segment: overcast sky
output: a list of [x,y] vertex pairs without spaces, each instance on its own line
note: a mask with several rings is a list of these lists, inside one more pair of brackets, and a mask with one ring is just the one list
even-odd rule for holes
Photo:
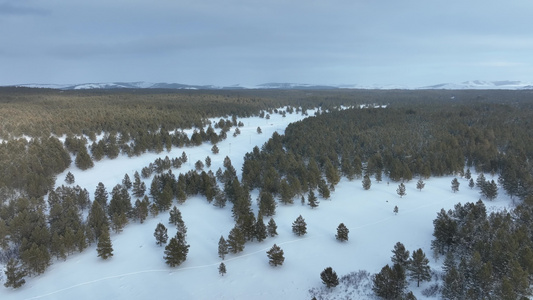
[[512,80],[533,81],[533,0],[525,0],[311,0],[82,0],[0,0],[0,85],[31,83],[71,83],[135,81],[225,85],[252,85],[269,82],[287,82],[321,84],[401,85],[411,87],[450,82],[457,83],[468,80]]

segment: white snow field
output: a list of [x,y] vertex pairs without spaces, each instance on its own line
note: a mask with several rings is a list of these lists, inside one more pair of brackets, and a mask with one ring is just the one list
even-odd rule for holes
[[[219,276],[218,240],[222,234],[226,238],[234,223],[231,213],[231,203],[222,209],[212,206],[201,196],[189,198],[182,206],[176,203],[188,228],[187,239],[190,247],[187,259],[181,266],[173,268],[166,265],[163,257],[164,247],[157,246],[153,233],[159,221],[169,228],[169,236],[173,236],[177,230],[168,223],[169,212],[159,214],[156,218],[149,216],[145,224],[129,223],[121,234],[111,234],[114,256],[107,260],[99,258],[93,245],[81,253],[72,254],[64,261],[54,261],[43,275],[26,278],[26,284],[17,290],[0,287],[0,299],[234,299],[311,299],[309,288],[324,289],[319,274],[325,267],[332,267],[339,276],[362,269],[375,274],[386,264],[390,264],[391,251],[395,243],[401,241],[410,251],[422,248],[430,260],[433,269],[440,271],[440,263],[434,259],[430,246],[434,219],[441,208],[450,209],[457,203],[476,202],[480,197],[478,188],[471,190],[466,179],[460,178],[459,192],[453,193],[451,189],[451,177],[430,178],[422,191],[416,190],[416,179],[406,183],[407,195],[400,199],[396,192],[399,182],[388,182],[386,177],[379,183],[373,181],[370,191],[362,189],[361,178],[350,182],[343,178],[328,200],[321,199],[318,207],[313,209],[296,199],[293,205],[278,204],[274,218],[278,226],[278,237],[247,243],[243,252],[236,255],[229,254],[224,261],[228,270],[225,276]],[[121,156],[114,160],[104,159],[87,171],[82,171],[73,166],[57,177],[57,185],[64,184],[65,174],[69,171],[75,175],[75,184],[88,190],[92,198],[98,182],[103,182],[108,192],[127,174],[133,179],[133,174],[159,157],[179,157],[184,150],[189,160],[179,169],[173,169],[174,175],[192,169],[197,160],[203,160],[209,155],[213,161],[210,170],[217,171],[227,154],[240,177],[243,155],[257,145],[261,147],[276,130],[281,134],[288,124],[304,118],[300,113],[286,115],[272,114],[269,120],[257,117],[241,119],[245,126],[240,128],[241,134],[233,138],[233,130],[228,133],[228,138],[218,144],[220,154],[211,154],[211,143],[205,143],[198,147],[173,148],[170,152],[150,153],[131,158]],[[344,287],[339,286],[325,292],[330,299],[357,299],[370,298]],[[275,243],[284,250],[285,261],[282,266],[270,267],[266,253]],[[485,201],[488,212],[511,206],[511,200],[500,190],[500,195],[493,202]],[[301,214],[307,222],[308,233],[300,238],[291,231],[292,223]],[[340,243],[335,238],[336,228],[342,221],[349,229],[349,241]],[[420,300],[426,298],[420,293],[431,284],[423,282],[419,288],[412,282],[409,287]],[[252,198],[255,212],[257,212],[256,198],[258,193],[254,191]],[[399,214],[393,214],[394,205],[399,207]],[[262,130],[262,135],[256,132],[258,125]],[[144,181],[150,187],[151,178]]]

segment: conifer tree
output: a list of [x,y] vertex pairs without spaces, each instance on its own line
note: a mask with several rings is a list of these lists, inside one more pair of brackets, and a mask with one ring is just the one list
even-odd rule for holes
[[82,170],[86,170],[93,167],[95,165],[94,164],[91,157],[88,153],[85,147],[81,147],[78,152],[75,160],[75,164],[78,168]]
[[268,223],[267,226],[267,231],[269,236],[272,237],[273,237],[277,235],[277,225],[274,220],[275,219],[271,218]]
[[292,230],[296,235],[301,236],[306,234],[307,230],[307,225],[304,218],[300,215],[299,216],[292,224]]
[[275,213],[276,203],[271,193],[264,191],[263,190],[260,194],[259,199],[259,211],[266,216],[273,216]]
[[267,255],[269,259],[269,263],[270,265],[275,267],[279,265],[282,265],[284,261],[284,253],[282,249],[278,246],[275,243],[269,251],[267,251]]
[[417,182],[416,188],[420,191],[425,187],[425,184],[423,180],[422,179],[421,177]]
[[225,264],[222,262],[221,262],[218,268],[219,274],[222,276],[224,276],[226,273],[227,272]]
[[109,233],[109,227],[105,226],[102,230],[99,237],[97,245],[97,250],[96,248],[98,255],[96,256],[100,257],[105,260],[113,256],[113,251],[112,244]]
[[211,149],[212,153],[216,155],[217,154],[219,153],[219,149],[217,145],[215,143]]
[[369,190],[371,186],[371,182],[370,178],[368,174],[365,174],[363,178],[362,185],[365,190]]
[[335,236],[337,240],[342,242],[348,240],[349,229],[342,223],[340,223],[337,228],[337,233]]
[[312,208],[313,208],[317,207],[319,202],[318,202],[317,198],[314,193],[313,190],[310,189],[308,195],[308,205]]
[[485,177],[483,173],[480,173],[477,178],[476,181],[476,186],[482,189],[486,183],[486,181]]
[[496,182],[493,180],[490,182],[487,181],[485,185],[482,187],[481,192],[487,199],[492,200],[496,198],[498,193],[498,188]]
[[73,184],[75,181],[74,175],[69,171],[66,175],[65,180],[66,183],[69,184]]
[[384,266],[379,273],[373,275],[372,280],[373,284],[372,289],[377,296],[386,299],[399,299],[402,295],[407,285],[407,282],[405,278],[405,271],[403,267],[398,264],[394,264],[392,268],[388,265]]
[[[330,197],[330,190],[326,182],[322,179],[319,181],[318,188],[319,196],[323,198],[324,199],[329,199]],[[332,185],[331,185],[332,187],[334,186]]]
[[324,284],[325,284],[327,288],[331,288],[336,287],[339,283],[338,277],[336,273],[331,267],[326,267],[320,274],[321,279]]
[[473,178],[470,178],[469,181],[469,186],[472,190],[475,186],[475,184]]
[[94,201],[98,202],[100,204],[101,208],[105,211],[107,210],[108,200],[108,193],[103,183],[101,182],[99,182],[96,188],[94,195]]
[[465,178],[469,180],[471,179],[471,173],[470,168],[468,168],[465,173]]
[[259,243],[260,242],[267,238],[267,229],[264,223],[263,218],[261,214],[259,214],[255,225],[255,237]]
[[398,206],[395,206],[393,210],[393,211],[395,214],[396,215],[399,211],[399,210]]
[[458,180],[456,179],[458,178],[454,178],[451,183],[451,187],[453,192],[455,193],[455,192],[459,191],[459,186],[460,184]]
[[182,234],[178,232],[176,237],[171,238],[168,244],[165,248],[165,254],[164,258],[167,264],[172,267],[178,266],[186,260],[190,245],[186,244],[185,238]]
[[167,243],[168,238],[167,229],[162,223],[158,223],[154,232],[154,236],[156,240],[156,244],[160,246],[161,246],[166,243]]
[[402,183],[401,182],[397,189],[397,193],[401,198],[406,195],[406,188],[404,184]]
[[230,231],[227,241],[229,251],[235,254],[240,252],[244,250],[244,245],[246,241],[245,237],[242,231],[236,226]]
[[20,287],[25,284],[25,278],[26,274],[22,266],[18,260],[11,258],[8,262],[5,269],[4,273],[6,277],[6,281],[4,284],[5,288],[11,287],[15,289]]
[[226,241],[223,236],[221,236],[218,243],[218,254],[221,259],[224,260],[226,255],[229,253],[228,245]]
[[128,190],[132,188],[132,183],[130,178],[128,174],[126,173],[123,178],[122,183]]
[[406,270],[409,264],[410,253],[409,252],[401,242],[397,242],[394,247],[392,251],[393,255],[391,258],[391,260],[393,264],[397,264],[401,266]]
[[426,257],[425,254],[421,248],[413,252],[407,268],[410,278],[417,280],[417,286],[418,288],[421,281],[431,281],[431,275],[430,270],[429,261]]
[[100,202],[95,200],[92,204],[91,209],[87,218],[87,224],[89,228],[92,232],[95,239],[98,240],[102,231],[108,226],[108,222],[107,217],[104,210],[100,204]]

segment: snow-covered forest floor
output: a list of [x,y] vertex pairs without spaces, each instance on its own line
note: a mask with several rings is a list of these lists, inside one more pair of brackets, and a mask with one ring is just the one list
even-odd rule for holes
[[[217,208],[200,196],[188,198],[184,205],[178,205],[188,230],[187,241],[190,247],[186,262],[178,267],[172,268],[166,265],[163,256],[164,247],[157,246],[153,234],[157,224],[161,222],[169,228],[168,236],[174,236],[176,228],[168,223],[168,211],[155,217],[149,216],[144,224],[130,223],[121,234],[111,234],[114,256],[106,261],[99,258],[93,245],[81,253],[73,254],[64,261],[54,261],[45,273],[39,276],[26,278],[26,284],[17,290],[0,288],[0,299],[161,299],[170,297],[174,299],[312,299],[311,288],[317,298],[338,299],[371,298],[370,281],[363,281],[357,291],[348,278],[335,288],[327,290],[321,282],[320,273],[325,267],[332,267],[339,277],[360,270],[375,274],[386,264],[390,264],[391,251],[397,242],[402,242],[410,252],[421,247],[428,257],[433,270],[440,272],[441,261],[434,258],[430,245],[433,229],[433,221],[441,208],[450,209],[457,203],[475,202],[481,197],[477,188],[470,189],[466,178],[458,178],[461,186],[456,194],[451,189],[452,177],[428,178],[422,191],[416,190],[416,180],[405,182],[407,195],[400,198],[396,192],[399,182],[389,181],[385,176],[379,184],[372,178],[371,190],[364,190],[360,179],[349,181],[344,177],[327,200],[321,199],[318,207],[313,209],[307,205],[302,205],[298,198],[293,205],[278,204],[274,218],[278,227],[278,236],[259,242],[247,242],[243,253],[228,255],[224,261],[228,273],[224,276],[219,275],[218,268],[221,261],[217,253],[219,236],[226,237],[234,225],[230,203],[224,208]],[[63,180],[69,170],[75,177],[75,184],[87,189],[92,197],[98,182],[104,183],[108,192],[128,174],[132,179],[134,171],[139,171],[157,158],[178,157],[185,151],[189,161],[179,169],[173,169],[174,175],[194,169],[194,163],[209,156],[213,162],[210,168],[215,173],[228,155],[240,178],[243,156],[256,145],[261,147],[276,130],[282,135],[286,126],[305,117],[294,113],[283,116],[273,113],[269,119],[255,117],[243,119],[244,127],[240,127],[241,134],[233,138],[231,130],[227,139],[217,144],[221,152],[213,155],[210,142],[197,147],[173,148],[170,152],[152,153],[130,158],[123,156],[113,160],[105,159],[95,163],[94,167],[84,172],[73,165],[57,177],[57,185],[67,184]],[[284,251],[285,263],[275,268],[269,265],[266,253],[275,243]],[[512,205],[512,201],[501,191],[495,201],[484,201],[489,213]],[[307,234],[298,238],[292,231],[292,223],[301,214],[307,223]],[[350,229],[348,242],[339,242],[335,239],[336,227],[342,222]],[[435,282],[423,283],[418,287],[412,281],[409,287],[419,299],[425,299],[421,292]],[[253,209],[257,214],[257,192],[252,193]],[[144,181],[149,188],[151,181],[150,177]],[[399,209],[398,215],[392,211],[396,205]],[[257,134],[257,127],[262,128],[262,134]],[[486,173],[487,179],[497,179]]]

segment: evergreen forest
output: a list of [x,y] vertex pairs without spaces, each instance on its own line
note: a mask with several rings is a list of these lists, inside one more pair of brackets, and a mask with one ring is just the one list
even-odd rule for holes
[[[218,208],[230,205],[235,226],[219,244],[219,257],[242,251],[247,241],[260,240],[276,235],[276,202],[289,204],[299,200],[318,210],[320,205],[315,194],[326,200],[342,177],[360,180],[373,177],[380,182],[383,175],[396,184],[416,180],[422,181],[433,176],[454,175],[468,178],[471,172],[498,175],[498,183],[479,179],[477,185],[486,199],[493,199],[498,190],[516,200],[516,205],[505,211],[487,213],[482,202],[457,204],[454,210],[439,212],[435,220],[432,245],[435,256],[445,257],[441,294],[444,299],[518,299],[532,296],[533,258],[533,91],[427,90],[148,90],[64,91],[50,89],[0,88],[0,256],[0,262],[9,266],[13,288],[22,285],[23,277],[43,274],[54,259],[65,259],[73,253],[82,251],[92,244],[98,244],[99,254],[104,259],[113,256],[109,238],[110,229],[119,234],[129,222],[142,222],[148,215],[171,211],[172,223],[178,227],[178,233],[165,248],[165,258],[170,266],[177,266],[186,259],[189,246],[185,242],[187,229],[176,206],[171,209],[173,200],[183,204],[191,195],[201,195]],[[115,186],[82,187],[75,185],[75,177],[66,178],[73,184],[66,186],[57,184],[57,176],[73,164],[81,170],[89,169],[102,158],[116,159],[119,155],[136,156],[149,152],[161,153],[171,148],[211,143],[216,154],[216,143],[227,138],[228,133],[239,134],[240,118],[258,116],[267,119],[273,114],[301,113],[308,108],[317,108],[316,114],[288,126],[283,135],[275,133],[261,148],[255,147],[245,155],[240,179],[229,157],[216,173],[203,171],[204,161],[195,162],[196,169],[180,173],[178,168],[188,160],[185,151],[181,157],[160,159],[132,174]],[[395,264],[376,276],[384,282],[397,275],[402,278],[409,274],[419,282],[426,279],[424,271],[415,271],[413,266]],[[250,191],[259,190],[259,214],[252,212]],[[276,248],[270,255],[274,266],[284,262],[283,251]],[[159,246],[168,241],[162,226],[155,234]],[[305,234],[305,220],[295,220],[297,236]],[[347,241],[349,232],[340,226],[337,239]],[[425,261],[424,253],[413,251],[413,261]],[[392,292],[395,297],[408,295],[402,288]],[[140,180],[153,177],[151,185],[146,187]],[[334,287],[331,273],[323,281]],[[226,274],[225,265],[221,264],[220,274]],[[189,137],[183,129],[194,129]],[[209,165],[211,160],[208,156],[204,164]],[[392,297],[388,291],[383,298]]]

